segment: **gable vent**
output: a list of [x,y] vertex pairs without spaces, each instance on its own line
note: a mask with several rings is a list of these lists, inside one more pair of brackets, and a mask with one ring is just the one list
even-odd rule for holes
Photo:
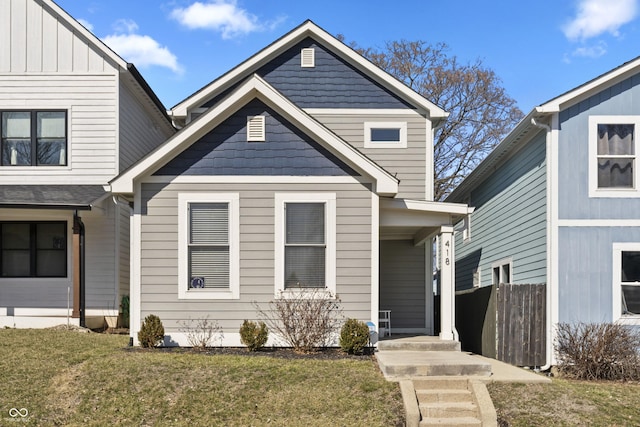
[[310,68],[315,67],[315,52],[314,48],[303,48],[301,51],[301,67],[305,67]]
[[265,116],[247,116],[247,141],[265,142]]

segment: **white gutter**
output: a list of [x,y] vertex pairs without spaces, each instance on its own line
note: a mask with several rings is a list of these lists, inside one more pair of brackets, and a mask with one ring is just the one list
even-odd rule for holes
[[[552,318],[551,320],[552,311],[551,307],[552,303],[551,293],[552,280],[549,280],[550,276],[550,262],[552,255],[552,247],[549,243],[551,240],[550,231],[551,227],[549,227],[551,218],[550,217],[550,209],[549,204],[552,203],[552,199],[549,195],[550,187],[550,183],[547,182],[547,211],[546,215],[547,231],[547,273],[546,296],[546,332],[547,336],[546,349],[546,364],[539,369],[542,371],[546,371],[551,367],[552,355]],[[535,126],[544,130],[545,130],[546,146],[547,169],[551,167],[549,160],[551,127],[546,124],[538,122],[535,118],[531,118],[531,123]]]

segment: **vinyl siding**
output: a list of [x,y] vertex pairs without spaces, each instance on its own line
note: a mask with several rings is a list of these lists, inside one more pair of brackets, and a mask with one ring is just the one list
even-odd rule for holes
[[[419,116],[415,113],[384,115],[354,114],[332,114],[328,109],[327,112],[313,114],[316,119],[343,139],[352,145],[391,174],[396,176],[400,181],[398,198],[419,199],[426,199],[427,174],[432,177],[433,165],[427,166],[427,151],[426,118]],[[407,122],[407,148],[364,148],[364,122]]]
[[174,131],[169,130],[166,123],[158,123],[133,94],[131,89],[120,80],[119,87],[119,171],[121,172],[143,157],[166,140]]
[[[244,175],[344,176],[355,175],[354,171],[318,143],[303,133],[277,113],[259,100],[253,100],[233,114],[217,127],[174,158],[154,175]],[[265,142],[247,142],[247,116],[265,115]]]
[[476,208],[471,217],[471,237],[466,241],[462,241],[462,233],[456,233],[455,245],[456,257],[456,289],[467,289],[473,286],[473,270],[480,266],[482,286],[490,285],[492,280],[492,263],[512,257],[512,283],[546,283],[546,143],[545,134],[540,132],[510,158],[500,165],[492,175],[471,192],[470,206]]
[[[589,116],[598,115],[640,115],[640,73],[614,85],[561,112],[559,117],[560,129],[558,140],[558,205],[559,219],[637,219],[640,208],[640,198],[589,198],[589,160],[588,156],[589,128],[588,124]],[[640,164],[636,161],[636,167]]]
[[43,7],[40,2],[29,0],[3,0],[0,4],[0,73],[47,73],[51,72],[68,73],[95,73],[110,72],[113,68],[101,52],[96,50],[80,35],[75,33],[71,27],[49,10]]
[[573,323],[577,322],[598,323],[614,321],[612,296],[613,288],[613,243],[634,242],[640,242],[640,227],[559,227],[559,245],[558,249],[559,257],[558,267],[559,277],[559,322]]
[[[244,319],[256,319],[257,315],[252,302],[256,302],[265,309],[274,296],[274,193],[279,192],[336,192],[337,236],[337,290],[346,317],[370,319],[371,269],[371,189],[359,184],[291,184],[283,185],[254,183],[250,184],[142,184],[141,245],[141,311],[142,318],[151,313],[158,315],[162,320],[166,330],[175,332],[179,329],[181,321],[209,316],[211,320],[217,320],[225,332],[236,333]],[[179,192],[238,192],[240,197],[240,299],[219,301],[178,300],[178,196]]]
[[426,289],[425,245],[415,247],[412,240],[385,240],[380,242],[380,309],[391,310],[393,329],[412,328],[425,328],[425,311],[426,299],[425,295]]

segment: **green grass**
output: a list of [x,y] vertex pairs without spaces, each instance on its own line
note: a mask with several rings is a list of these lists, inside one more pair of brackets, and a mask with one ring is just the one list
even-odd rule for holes
[[491,383],[488,388],[502,425],[527,427],[534,426],[640,426],[640,383],[592,382],[554,378],[552,384],[519,384]]
[[14,421],[7,413],[12,408],[27,408],[30,414],[24,420],[29,425],[99,426],[104,425],[248,426],[253,425],[304,426],[351,425],[385,426],[402,425],[404,418],[398,384],[386,382],[370,358],[336,360],[286,359],[224,355],[209,355],[186,352],[124,351],[128,337],[61,331],[0,329],[0,426]]

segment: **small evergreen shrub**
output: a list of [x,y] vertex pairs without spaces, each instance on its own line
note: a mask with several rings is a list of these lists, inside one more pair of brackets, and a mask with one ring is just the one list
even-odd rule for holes
[[365,323],[356,319],[348,319],[342,327],[340,335],[340,345],[342,350],[350,354],[362,354],[369,342],[369,328]]
[[142,347],[147,348],[152,348],[157,346],[164,338],[164,328],[160,319],[158,316],[151,314],[144,319],[140,330],[138,333],[138,339]]
[[265,345],[268,339],[268,328],[264,322],[257,323],[245,319],[240,329],[240,334],[241,342],[247,347],[249,351],[258,351]]

